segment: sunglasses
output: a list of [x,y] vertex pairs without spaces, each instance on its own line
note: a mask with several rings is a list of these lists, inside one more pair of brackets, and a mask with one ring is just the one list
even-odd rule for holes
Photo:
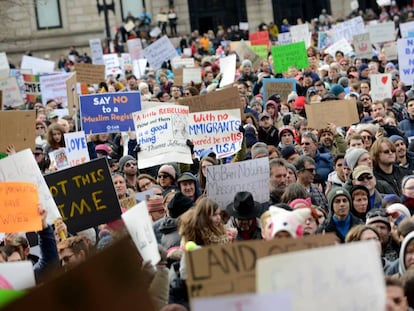
[[394,151],[393,151],[389,149],[387,150],[380,151],[382,152],[380,153],[387,154],[392,154],[396,152]]
[[365,176],[361,176],[356,179],[361,182],[365,180],[372,180],[373,178],[373,176],[371,175],[367,175]]
[[368,98],[361,98],[361,101],[369,101],[372,99]]
[[163,179],[170,178],[171,176],[167,174],[160,174],[159,173],[158,178]]
[[128,167],[135,166],[138,164],[136,162],[127,162],[125,165],[125,167],[130,168]]
[[316,173],[316,169],[314,168],[305,168],[302,170],[307,171],[311,173]]
[[360,136],[365,140],[371,140],[372,138],[372,136]]
[[39,156],[43,154],[44,153],[40,153],[36,152],[32,154],[35,156]]
[[308,146],[312,143],[308,142],[302,142],[301,145],[305,145]]
[[45,127],[41,126],[36,126],[36,129],[45,129]]

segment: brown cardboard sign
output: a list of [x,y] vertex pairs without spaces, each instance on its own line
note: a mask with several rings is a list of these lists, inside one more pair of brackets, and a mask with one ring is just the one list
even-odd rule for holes
[[37,306],[41,306],[41,310],[46,311],[58,310],[62,311],[77,310],[134,310],[139,305],[139,310],[154,310],[148,292],[149,285],[145,276],[141,271],[141,261],[139,255],[130,238],[125,238],[91,257],[85,262],[66,273],[59,276],[55,279],[31,290],[26,295],[7,306],[4,310],[23,310]]
[[186,252],[186,265],[188,293],[190,298],[223,295],[250,293],[256,292],[255,284],[256,270],[256,261],[260,258],[272,255],[325,246],[334,245],[336,238],[332,233],[326,235],[306,237],[295,239],[283,239],[268,241],[250,241],[236,242],[224,245],[207,246],[195,251]]
[[73,73],[71,77],[66,80],[67,97],[68,101],[68,106],[69,112],[71,116],[79,110],[79,98],[77,92],[77,74]]
[[296,85],[296,81],[293,79],[280,79],[270,78],[267,78],[263,79],[264,102],[267,101],[270,96],[276,93],[280,95],[282,100],[286,103],[287,101],[288,95],[293,91],[295,91]]
[[183,85],[183,68],[176,68],[178,69],[173,69],[174,77],[174,84],[177,85]]
[[35,144],[35,128],[36,112],[32,110],[31,111],[27,110],[28,111],[0,111],[0,152],[5,152],[8,145],[15,145],[16,151],[20,151],[27,148],[34,150]]
[[349,126],[356,123],[360,122],[358,114],[357,107],[355,100],[336,100],[332,101],[317,102],[305,105],[305,109],[308,122],[310,128],[319,129],[327,127],[328,123],[332,123],[338,126]]
[[77,78],[78,82],[82,83],[93,84],[98,84],[101,82],[105,81],[105,65],[98,65],[82,63],[75,63],[75,70],[77,74]]

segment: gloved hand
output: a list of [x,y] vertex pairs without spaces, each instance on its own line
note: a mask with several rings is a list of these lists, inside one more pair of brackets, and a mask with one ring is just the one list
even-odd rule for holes
[[187,139],[186,143],[189,148],[190,148],[191,154],[195,153],[194,152],[194,145],[192,141],[188,139]]
[[135,154],[136,153],[137,153],[141,151],[141,149],[140,144],[137,144],[133,150]]
[[239,132],[241,132],[244,136],[245,132],[245,129],[242,124],[241,126],[240,124],[239,128]]

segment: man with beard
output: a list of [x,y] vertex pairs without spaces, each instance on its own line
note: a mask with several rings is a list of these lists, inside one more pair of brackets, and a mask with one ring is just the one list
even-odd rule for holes
[[287,167],[287,163],[284,159],[276,158],[277,159],[272,159],[269,163],[270,176],[269,177],[270,198],[271,204],[280,203],[281,197],[285,190],[287,186],[287,173],[288,175]]
[[123,173],[125,177],[125,179],[127,183],[127,187],[134,190],[134,192],[138,192],[138,182],[137,178],[138,170],[137,162],[135,158],[129,155],[127,155],[122,157],[119,161],[119,172]]
[[322,152],[330,152],[334,156],[340,153],[345,153],[347,148],[347,144],[344,138],[337,130],[337,126],[332,123],[328,123],[328,127],[323,129],[319,130],[319,139],[320,147],[328,150],[319,150]]
[[407,146],[405,141],[401,136],[397,135],[393,135],[389,138],[394,144],[396,148],[396,153],[397,161],[399,165],[412,171],[414,171],[414,153],[410,151],[407,150]]

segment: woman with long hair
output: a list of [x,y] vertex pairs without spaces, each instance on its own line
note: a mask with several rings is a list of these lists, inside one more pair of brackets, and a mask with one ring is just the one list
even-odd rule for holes
[[45,153],[47,154],[52,151],[55,150],[66,147],[65,146],[64,135],[65,132],[62,126],[56,123],[52,123],[48,128],[47,135],[47,144],[45,148]]
[[206,184],[207,171],[207,167],[211,165],[216,165],[218,164],[216,160],[214,158],[210,157],[206,157],[201,160],[199,166],[199,170],[197,176],[200,185],[200,189],[203,191],[205,190]]

